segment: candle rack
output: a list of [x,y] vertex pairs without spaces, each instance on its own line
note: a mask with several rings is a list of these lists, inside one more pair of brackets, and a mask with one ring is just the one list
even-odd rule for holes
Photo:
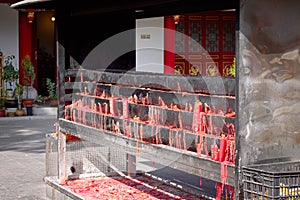
[[[217,190],[221,190],[224,185],[233,188],[235,179],[235,89],[235,79],[220,77],[182,77],[174,75],[167,75],[150,73],[126,72],[128,73],[85,70],[66,70],[64,88],[65,95],[63,112],[59,120],[59,182],[63,183],[72,177],[72,173],[66,163],[68,137],[77,138],[81,141],[88,141],[96,145],[112,148],[119,152],[125,153],[127,170],[120,170],[124,173],[134,177],[137,172],[137,159],[143,159],[203,178],[218,184]],[[101,147],[98,153],[101,153]]]

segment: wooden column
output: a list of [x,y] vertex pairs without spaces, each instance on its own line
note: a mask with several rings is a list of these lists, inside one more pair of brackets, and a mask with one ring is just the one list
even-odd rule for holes
[[165,28],[164,35],[164,73],[167,74],[174,74],[175,60],[175,25],[173,16],[167,16],[165,17],[164,18],[164,30]]
[[28,55],[33,59],[31,52],[32,52],[32,43],[31,38],[32,30],[31,26],[33,25],[30,23],[29,22],[27,16],[27,12],[20,11],[19,14],[19,75],[20,75],[19,79],[21,84],[24,85],[23,83],[24,77],[24,70],[21,64],[23,59],[26,56],[24,55]]

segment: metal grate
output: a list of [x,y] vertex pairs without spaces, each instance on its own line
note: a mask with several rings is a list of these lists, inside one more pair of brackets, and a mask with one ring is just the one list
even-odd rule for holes
[[[126,172],[126,153],[122,152],[116,148],[97,144],[89,141],[79,140],[67,142],[66,147],[66,172],[69,178],[77,178],[82,175],[87,176],[99,173],[106,174],[113,172],[117,169],[122,172]],[[46,176],[58,176],[58,139],[57,134],[46,134]]]

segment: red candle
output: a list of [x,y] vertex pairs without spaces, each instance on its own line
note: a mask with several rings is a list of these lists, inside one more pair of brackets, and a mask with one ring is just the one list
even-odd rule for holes
[[58,123],[56,121],[55,125],[56,129],[56,133],[58,133],[59,129],[58,127]]
[[180,113],[181,112],[178,112],[178,116],[179,126],[180,129],[183,129],[182,119]]
[[123,98],[123,119],[128,119],[128,114],[129,116],[128,112],[128,108],[129,110],[128,105],[128,100],[125,98]]
[[213,124],[212,115],[210,115],[209,123],[210,129],[210,134],[213,134]]
[[204,132],[203,121],[203,112],[201,112],[199,118],[199,132],[200,134],[203,130]]
[[193,118],[192,127],[192,131],[196,133],[199,131],[199,119],[200,121],[199,116],[199,112],[200,114],[199,108],[197,103],[196,101],[194,105]]
[[72,77],[68,76],[66,81],[69,82],[71,82],[71,78]]
[[81,82],[83,82],[84,81],[83,74],[81,71],[80,78]]
[[199,99],[197,102],[197,105],[199,113],[202,112],[202,103]]
[[221,200],[222,190],[223,186],[222,188],[222,183],[218,182],[216,184],[216,200]]
[[74,110],[72,113],[73,119],[72,117],[72,121],[76,122],[76,112]]
[[115,98],[111,98],[110,103],[110,112],[112,115],[113,116],[117,116],[118,114],[117,115],[116,103],[116,99]]
[[98,105],[99,108],[99,113],[103,114],[101,113],[103,113],[102,110],[102,106],[100,102],[98,102],[99,107]]
[[210,109],[210,107],[206,102],[204,105],[204,111],[206,114],[209,113]]
[[222,162],[225,160],[226,149],[227,143],[227,136],[226,138],[224,134],[223,133],[220,139],[220,154],[219,161]]
[[105,114],[108,114],[108,110],[109,108],[107,103],[104,103],[104,109],[105,107],[104,111],[105,109]]
[[211,156],[212,160],[216,160],[217,162],[218,158],[217,160],[218,156],[218,147],[216,143],[214,143],[211,147]]

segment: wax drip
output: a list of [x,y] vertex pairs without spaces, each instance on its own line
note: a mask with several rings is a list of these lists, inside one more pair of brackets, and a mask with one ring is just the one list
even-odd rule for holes
[[181,112],[178,112],[178,116],[179,126],[180,129],[183,129],[182,119],[180,113]]
[[183,138],[184,152],[188,151],[187,150],[186,139],[186,134],[187,133],[183,132]]
[[172,148],[173,144],[173,132],[170,128],[169,131],[169,146],[171,146]]
[[143,141],[144,137],[144,133],[143,126],[144,125],[140,124],[140,140]]

